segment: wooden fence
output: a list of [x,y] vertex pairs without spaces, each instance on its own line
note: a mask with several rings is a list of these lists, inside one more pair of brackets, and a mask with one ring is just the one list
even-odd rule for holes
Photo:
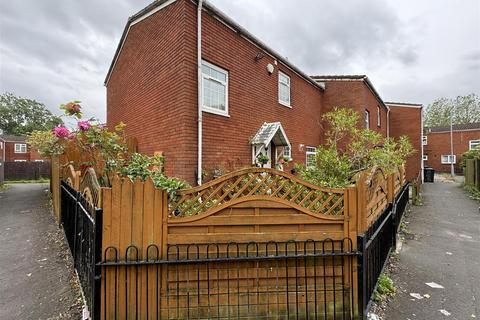
[[[53,159],[52,164],[52,192],[55,211],[59,221],[60,213],[59,192],[57,188],[61,179],[91,199],[96,206],[103,208],[102,248],[103,264],[125,261],[169,260],[169,248],[177,247],[177,257],[189,255],[188,250],[190,244],[204,246],[199,249],[203,255],[209,244],[216,244],[217,255],[225,256],[230,242],[245,244],[252,242],[258,243],[321,240],[330,239],[336,243],[332,251],[343,248],[345,239],[349,239],[349,252],[357,249],[357,236],[365,232],[395,199],[405,183],[405,171],[402,166],[393,174],[388,175],[378,168],[361,173],[355,185],[341,189],[322,188],[301,180],[289,174],[274,169],[252,168],[235,171],[198,187],[179,191],[175,197],[170,199],[165,191],[155,188],[151,178],[145,181],[114,177],[111,182],[111,187],[85,189],[82,185],[92,186],[92,182],[84,183],[86,176],[94,176],[91,171],[87,175],[71,166],[60,166],[66,159]],[[173,285],[169,282],[168,267],[153,268],[148,262],[131,268],[102,268],[102,318],[121,318],[135,315],[142,319],[168,308],[168,289]],[[341,286],[353,295],[346,304],[355,305],[358,291],[353,288],[357,282],[357,271],[352,259],[342,259],[341,263],[323,258],[323,262],[331,266],[323,270],[324,292]],[[247,283],[259,278],[253,267],[241,277]],[[183,270],[183,278],[194,279],[199,269]],[[228,273],[218,274],[215,283],[228,283],[224,278],[232,276]],[[344,270],[352,270],[351,279],[344,275]],[[324,298],[332,299],[335,307],[335,296],[328,295]],[[128,309],[124,305],[136,307]],[[156,293],[154,288],[160,288]]]
[[465,179],[465,185],[474,187],[478,190],[480,190],[480,159],[467,159],[465,162],[465,167],[464,171]]

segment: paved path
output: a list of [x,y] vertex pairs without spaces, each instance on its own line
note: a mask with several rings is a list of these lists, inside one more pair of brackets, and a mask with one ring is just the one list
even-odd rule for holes
[[[399,255],[399,267],[393,276],[395,282],[399,290],[394,299],[388,304],[385,320],[410,319],[432,320],[443,319],[480,319],[480,213],[478,209],[478,203],[468,198],[459,184],[452,182],[437,182],[433,184],[425,184],[423,189],[424,205],[419,207],[415,207],[408,217],[408,231],[415,235],[414,239],[405,242]],[[425,284],[432,282],[442,285],[445,289],[434,289]],[[415,293],[431,296],[418,300],[409,294]]]
[[62,235],[47,207],[47,184],[14,184],[8,190],[0,193],[0,319],[76,319],[80,317],[78,307],[78,293],[72,280],[71,261]]

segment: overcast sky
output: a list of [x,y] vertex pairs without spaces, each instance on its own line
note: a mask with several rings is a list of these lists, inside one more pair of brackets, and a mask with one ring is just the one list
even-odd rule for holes
[[[306,0],[293,2],[285,0],[210,0],[213,4],[308,74],[367,74],[385,101],[401,101],[427,104],[439,97],[453,97],[474,92],[480,95],[480,0],[341,0]],[[88,116],[95,116],[103,120],[105,116],[105,90],[103,82],[127,18],[152,1],[145,0],[1,0],[0,8],[0,91],[38,100],[56,112],[59,104],[75,99],[82,100]]]

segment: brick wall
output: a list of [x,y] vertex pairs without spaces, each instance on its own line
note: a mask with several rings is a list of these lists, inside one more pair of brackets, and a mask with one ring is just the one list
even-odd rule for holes
[[[336,107],[347,107],[356,110],[360,116],[359,126],[363,128],[364,126],[364,111],[368,110],[370,114],[370,129],[378,132],[387,137],[387,110],[367,86],[364,81],[358,80],[335,80],[331,81],[319,80],[325,82],[326,86],[324,101],[324,113],[332,110]],[[377,107],[379,107],[380,113],[380,126],[377,125]]]
[[[196,56],[196,7],[193,2],[182,0],[168,6],[140,23],[132,26],[107,86],[107,122],[110,127],[122,120],[127,124],[126,133],[138,139],[139,152],[151,154],[155,151],[164,151],[166,158],[166,174],[186,179],[190,184],[195,182],[197,158],[197,79]],[[203,112],[203,168],[208,171],[217,165],[226,169],[251,164],[251,149],[249,141],[264,122],[281,121],[292,146],[293,161],[305,162],[305,148],[299,145],[319,146],[321,130],[319,124],[323,93],[319,88],[304,80],[280,63],[276,66],[273,75],[268,75],[266,68],[268,63],[274,64],[274,59],[267,55],[256,63],[254,58],[261,50],[215,18],[203,12],[203,59],[229,71],[229,118]],[[278,69],[291,76],[291,91],[292,109],[278,104]]]
[[[427,133],[427,144],[424,148],[424,154],[428,156],[428,160],[425,161],[425,165],[433,168],[438,172],[450,172],[450,164],[441,164],[441,155],[447,155],[451,154],[450,139],[450,132],[443,132],[441,133]],[[455,172],[459,173],[463,172],[460,166],[461,160],[461,155],[465,152],[469,150],[469,140],[476,140],[480,139],[480,130],[473,130],[471,131],[459,131],[453,132],[453,141],[454,153],[456,156]]]
[[30,148],[27,144],[27,152],[25,153],[15,153],[15,144],[18,143],[23,143],[21,142],[6,142],[4,143],[5,147],[5,161],[8,162],[13,162],[16,160],[21,160],[30,161]]
[[404,106],[406,107],[394,106],[390,105],[390,136],[397,139],[401,136],[404,135],[408,136],[411,143],[416,151],[412,156],[407,159],[406,166],[406,178],[410,181],[416,178],[421,170],[422,148],[422,109],[418,107]]

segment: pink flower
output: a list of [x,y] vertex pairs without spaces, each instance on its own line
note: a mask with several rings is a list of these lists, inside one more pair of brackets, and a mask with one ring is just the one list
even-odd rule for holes
[[91,124],[87,121],[79,121],[77,124],[79,130],[82,131],[87,131],[91,128]]
[[68,138],[70,136],[70,132],[67,128],[59,126],[60,127],[55,127],[53,130],[54,135],[58,138]]

